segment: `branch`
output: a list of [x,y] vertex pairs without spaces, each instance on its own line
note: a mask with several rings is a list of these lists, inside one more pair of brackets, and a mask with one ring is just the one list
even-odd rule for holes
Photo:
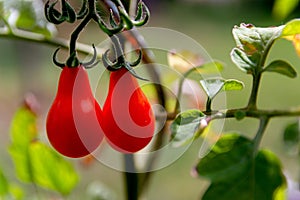
[[[0,38],[4,38],[8,39],[25,41],[30,42],[42,44],[44,44],[55,47],[60,47],[66,49],[70,48],[69,47],[69,40],[68,40],[61,38],[48,38],[41,34],[31,32],[18,29],[10,29],[13,31],[11,31],[7,28],[1,28],[0,31]],[[82,54],[87,55],[91,53],[93,51],[90,45],[85,44],[81,43],[77,43],[77,51]],[[97,49],[98,55],[100,56],[105,51],[102,49]]]

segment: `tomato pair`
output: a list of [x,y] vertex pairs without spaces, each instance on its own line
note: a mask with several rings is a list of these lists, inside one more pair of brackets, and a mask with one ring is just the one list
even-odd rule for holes
[[60,153],[66,156],[74,158],[82,157],[91,153],[99,146],[105,135],[110,145],[115,149],[123,153],[134,153],[144,148],[153,139],[155,119],[149,102],[139,86],[136,79],[125,69],[118,70],[111,73],[110,78],[109,92],[102,111],[94,97],[91,90],[87,73],[82,65],[77,67],[64,67],[61,73],[56,97],[49,111],[46,125],[48,138],[53,147]]

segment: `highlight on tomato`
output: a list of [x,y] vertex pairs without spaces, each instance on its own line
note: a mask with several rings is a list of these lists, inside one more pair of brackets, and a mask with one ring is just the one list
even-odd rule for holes
[[102,115],[102,111],[99,105],[93,95],[90,85],[87,72],[83,66],[81,65],[75,67],[70,67],[64,66],[60,76],[57,93],[54,101],[48,113],[46,126],[48,138],[51,144],[58,152],[67,157],[76,158],[82,157],[90,154],[98,147],[103,139],[104,135],[99,122]]
[[134,153],[142,149],[148,145],[153,137],[155,128],[155,118],[150,103],[139,86],[136,78],[131,75],[126,68],[122,68],[111,72],[110,77],[108,96],[104,104],[103,111],[103,116],[101,119],[101,125],[108,142],[115,150],[124,153]]

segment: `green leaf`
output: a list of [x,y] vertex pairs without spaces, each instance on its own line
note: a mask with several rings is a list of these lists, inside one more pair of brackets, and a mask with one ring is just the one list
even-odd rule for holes
[[232,33],[235,41],[238,48],[242,50],[247,54],[252,54],[258,51],[262,51],[264,47],[263,48],[263,43],[261,39],[261,37],[257,31],[255,31],[254,26],[250,24],[242,24],[239,26],[234,26]]
[[[176,119],[173,121],[170,127],[171,129],[171,138],[172,146],[177,147],[185,145],[191,142],[199,136],[194,134],[198,132],[198,130],[200,125],[202,121],[203,121],[205,125],[205,116],[201,111],[197,110],[188,110],[177,115]],[[206,127],[202,127],[200,128],[204,128]]]
[[209,153],[202,159],[201,159],[196,167],[196,171],[199,175],[207,178],[211,180],[211,184],[202,198],[204,200],[230,200],[238,198],[240,200],[250,200],[257,199],[272,200],[277,195],[279,190],[286,186],[285,178],[282,172],[279,159],[272,153],[270,151],[264,150],[259,151],[255,157],[253,156],[254,146],[252,141],[238,134],[233,133],[222,136]]
[[292,146],[298,145],[300,141],[300,133],[299,124],[300,123],[296,122],[287,125],[284,131],[283,138],[284,141],[287,145]]
[[15,113],[15,114],[12,121],[10,135],[12,144],[21,147],[19,148],[27,147],[30,142],[36,139],[36,138],[38,134],[36,124],[36,115],[29,109],[25,106],[21,108]]
[[268,46],[270,44],[276,39],[280,37],[282,30],[284,26],[264,27],[255,27],[254,25],[250,24],[245,24],[243,23],[239,26],[235,26],[232,31],[237,47],[242,50],[248,55],[252,55],[256,53],[257,53],[261,54]]
[[244,88],[244,84],[240,81],[234,79],[230,79],[226,80],[221,78],[208,78],[210,79],[205,79],[200,81],[201,84],[204,90],[210,99],[213,99],[218,93],[222,91],[241,90]]
[[236,47],[231,51],[231,58],[234,63],[243,71],[247,73],[253,73],[256,68],[261,66],[259,64],[263,56],[266,56],[266,51],[269,51],[271,46],[277,38],[278,39],[281,35],[281,33],[284,26],[272,27],[263,28],[257,27],[251,24],[245,24],[243,23],[239,26],[235,26],[232,32],[236,43]]
[[18,200],[24,199],[24,191],[18,186],[13,184],[12,183],[9,187],[10,196],[14,197],[11,199]]
[[241,90],[244,88],[244,83],[240,81],[233,79],[228,79],[226,80],[225,81],[223,85],[222,90],[222,91],[226,91]]
[[12,121],[11,129],[10,133],[11,139],[11,144],[9,148],[9,153],[10,153],[15,165],[17,177],[21,180],[25,182],[32,182],[33,176],[31,169],[31,165],[29,157],[28,147],[31,142],[36,139],[37,135],[36,119],[36,115],[29,109],[25,106],[17,111]]
[[69,194],[78,181],[78,176],[71,164],[49,147],[37,140],[36,115],[26,106],[22,106],[16,113],[12,122],[11,135],[11,140],[12,142],[9,148],[9,153],[10,153],[14,163],[17,176],[22,182],[34,183],[39,186],[56,191],[64,195]]
[[43,2],[40,0],[29,1],[25,0],[10,0],[3,2],[4,11],[1,15],[9,24],[11,28],[16,28],[32,32],[41,34],[48,38],[52,37],[57,33],[55,26],[47,21],[44,15],[43,10]]
[[252,73],[256,66],[256,64],[251,61],[245,52],[238,48],[233,48],[230,55],[233,62],[238,68],[247,73]]
[[263,150],[259,151],[254,161],[255,171],[255,175],[249,180],[254,181],[255,181],[255,187],[254,189],[255,199],[274,199],[274,194],[276,194],[277,190],[281,188],[282,186],[286,188],[286,180],[281,168],[282,168],[280,161],[275,154],[268,150]]
[[295,35],[300,33],[300,19],[294,19],[286,23],[282,31],[281,35],[282,37],[291,36]]
[[62,194],[65,195],[69,194],[74,188],[78,182],[79,178],[71,163],[67,162],[63,157],[59,155],[53,150],[49,147],[42,143],[38,142],[34,142],[30,144],[29,149],[33,174],[34,174],[34,182],[39,185],[48,189],[52,190],[57,191]]
[[299,0],[276,0],[274,3],[273,10],[273,14],[277,19],[282,20],[286,18],[297,6],[299,2]]
[[297,73],[290,64],[284,61],[280,60],[277,60],[272,62],[266,67],[265,67],[264,71],[273,72],[274,72],[287,76],[291,78],[295,78],[297,75]]
[[4,174],[1,168],[0,169],[0,197],[2,197],[6,196],[9,192],[9,185],[8,181],[4,175]]
[[221,137],[213,147],[209,153],[202,159],[201,159],[196,168],[197,173],[204,177],[208,178],[213,182],[222,181],[226,181],[228,177],[240,177],[244,173],[246,169],[249,169],[250,165],[250,161],[252,157],[253,143],[248,139],[237,134],[227,134]]
[[[10,183],[5,176],[1,168],[0,171],[0,199],[13,199],[18,200],[23,199],[24,194],[23,193],[22,189],[15,185]],[[14,198],[9,198],[12,197]]]

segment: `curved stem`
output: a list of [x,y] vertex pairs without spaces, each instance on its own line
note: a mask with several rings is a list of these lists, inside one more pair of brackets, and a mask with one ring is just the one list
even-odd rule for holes
[[70,43],[70,47],[69,52],[70,56],[76,52],[76,43],[80,33],[85,27],[93,17],[95,9],[95,1],[93,0],[88,0],[88,8],[89,10],[87,15],[83,20],[77,27],[73,32],[71,35]]
[[252,75],[253,75],[253,80],[251,93],[247,107],[250,109],[257,109],[257,99],[259,87],[261,79],[262,74],[263,72],[263,68],[267,59],[269,53],[271,48],[274,43],[274,39],[273,41],[272,39],[270,43],[266,45],[265,49],[261,57],[260,61],[256,67],[256,69]]

